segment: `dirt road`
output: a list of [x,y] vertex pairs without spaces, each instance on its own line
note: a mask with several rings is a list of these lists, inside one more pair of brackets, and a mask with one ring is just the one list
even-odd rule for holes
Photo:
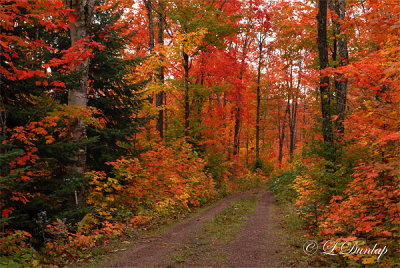
[[[232,195],[221,200],[211,207],[199,214],[173,227],[166,233],[158,237],[149,238],[144,241],[140,241],[131,249],[123,253],[115,260],[104,265],[103,267],[286,267],[278,255],[285,248],[283,234],[283,230],[280,225],[279,210],[274,201],[271,193],[260,189],[256,189],[245,192]],[[225,209],[230,204],[235,201],[250,197],[257,197],[259,201],[256,206],[253,213],[249,214],[245,224],[241,226],[239,231],[229,243],[217,245],[218,249],[225,257],[214,260],[211,260],[198,254],[197,258],[189,258],[182,262],[171,261],[171,257],[188,244],[200,229],[216,215]],[[196,251],[190,254],[195,255]]]

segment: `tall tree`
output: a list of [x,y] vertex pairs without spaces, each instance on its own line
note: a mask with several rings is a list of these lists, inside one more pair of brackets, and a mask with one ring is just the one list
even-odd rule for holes
[[143,0],[145,6],[147,11],[148,21],[149,40],[149,49],[151,53],[153,51],[155,42],[154,41],[154,28],[153,15],[153,11],[152,0]]
[[263,44],[265,40],[265,36],[261,34],[258,38],[258,45],[259,49],[257,73],[257,79],[256,100],[256,106],[257,104],[256,111],[256,162],[258,163],[260,160],[260,149],[259,145],[260,141],[260,115],[261,95],[260,91],[261,77],[261,69],[263,53]]
[[287,101],[284,115],[283,116],[282,121],[281,123],[280,112],[280,104],[278,101],[278,115],[277,113],[278,119],[278,131],[279,145],[278,158],[279,168],[283,167],[282,166],[283,156],[283,150],[285,137],[286,127],[286,119],[289,112],[290,106],[290,98],[288,97]]
[[133,29],[131,19],[122,16],[123,14],[116,5],[101,12],[96,12],[95,17],[90,28],[90,33],[94,42],[102,43],[102,49],[95,49],[90,63],[89,70],[90,93],[88,103],[89,107],[94,107],[102,113],[98,116],[104,120],[104,125],[102,129],[91,127],[87,127],[88,137],[98,137],[99,141],[87,146],[88,148],[87,162],[89,170],[101,170],[110,171],[111,167],[105,164],[121,157],[128,155],[137,153],[132,146],[121,146],[121,144],[129,144],[133,136],[138,132],[138,128],[148,122],[148,118],[139,117],[138,114],[144,103],[142,95],[138,93],[145,86],[147,81],[136,83],[132,81],[132,71],[139,63],[144,62],[142,58],[135,55],[135,59],[130,59],[130,55],[127,48],[131,41],[138,34]]
[[244,86],[243,80],[243,76],[245,71],[246,62],[248,55],[248,50],[253,40],[251,37],[249,32],[245,32],[244,39],[241,49],[242,50],[240,62],[239,78],[240,84],[237,88],[237,93],[235,97],[235,113],[234,111],[235,117],[234,131],[233,148],[233,155],[239,155],[240,143],[240,130],[242,118],[242,113],[241,109],[242,101],[242,93]]
[[[161,138],[165,137],[164,136],[164,109],[162,108],[161,107],[165,98],[165,93],[162,89],[156,96],[156,107],[159,108],[157,121],[156,126]],[[159,0],[157,14],[158,12],[158,44],[163,45],[164,45],[163,35],[164,31],[163,29],[164,17],[164,6],[161,1],[162,0]],[[164,84],[164,67],[160,65],[158,72],[158,79],[160,84]]]
[[331,102],[331,98],[329,90],[329,76],[321,73],[325,69],[329,66],[328,52],[327,31],[327,11],[328,5],[327,0],[319,0],[318,3],[317,26],[318,34],[317,40],[318,44],[319,64],[320,70],[320,80],[319,89],[321,101],[322,123],[322,128],[323,138],[326,146],[332,144],[333,138],[333,134],[331,118],[331,107],[330,109]]
[[257,38],[258,54],[257,78],[256,99],[256,160],[257,166],[260,162],[260,118],[261,110],[260,112],[261,106],[261,74],[264,55],[264,44],[267,38],[267,32],[270,27],[270,20],[269,16],[265,10],[258,10],[255,17],[255,29]]
[[[337,44],[336,48],[338,52],[339,56],[339,66],[344,66],[348,64],[349,58],[347,43],[347,39],[346,35],[343,30],[341,21],[344,21],[345,17],[345,8],[346,4],[345,0],[335,0],[332,4],[332,8],[335,12],[336,16],[333,21],[335,29],[335,44]],[[343,74],[336,74],[335,85],[336,107],[336,112],[337,118],[335,122],[336,131],[340,133],[344,133],[344,127],[343,120],[344,122],[345,113],[347,98],[347,89],[348,79],[343,77]]]
[[[70,28],[71,46],[77,45],[87,37],[87,33],[93,17],[96,0],[64,0],[64,6],[72,10],[72,11],[75,16],[75,21],[71,21]],[[71,106],[86,107],[88,100],[88,82],[89,62],[89,58],[86,58],[79,63],[75,68],[78,82],[68,91],[68,105]],[[72,160],[76,161],[68,168],[70,172],[80,176],[85,172],[86,164],[86,148],[80,148],[78,154]],[[71,134],[73,142],[80,142],[87,139],[86,126],[83,120],[76,119],[74,124],[71,127]],[[76,195],[76,204],[79,205],[85,203],[83,193],[78,194],[80,195]]]

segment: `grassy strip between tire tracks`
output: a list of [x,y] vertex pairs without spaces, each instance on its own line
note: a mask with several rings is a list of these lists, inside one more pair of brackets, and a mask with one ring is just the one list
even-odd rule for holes
[[202,261],[216,262],[225,261],[228,257],[221,247],[232,241],[239,232],[241,227],[245,225],[251,213],[253,213],[255,208],[259,201],[258,197],[252,196],[254,197],[247,197],[231,203],[222,211],[216,215],[199,230],[193,237],[190,242],[178,249],[178,252],[169,259],[169,267],[175,266],[177,264],[183,264],[193,262],[195,262],[201,258]]

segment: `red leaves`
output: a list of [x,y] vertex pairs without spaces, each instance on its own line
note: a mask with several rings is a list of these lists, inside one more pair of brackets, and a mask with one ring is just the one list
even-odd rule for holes
[[66,50],[62,51],[62,58],[54,58],[44,65],[45,68],[54,67],[60,67],[64,69],[64,71],[68,73],[82,63],[93,57],[93,49],[97,48],[101,50],[104,49],[104,46],[97,42],[91,40],[91,36],[87,36],[87,37],[76,42],[72,46]]
[[67,29],[69,23],[64,18],[68,11],[64,10],[61,1],[40,0],[27,3],[26,1],[9,1],[1,0],[2,4],[2,8],[0,9],[2,22],[2,29],[7,31],[0,33],[1,40],[0,44],[2,48],[0,52],[0,56],[8,60],[3,63],[0,71],[8,80],[23,80],[31,78],[35,76],[46,77],[44,69],[32,70],[27,67],[14,66],[13,60],[17,58],[28,57],[30,61],[35,61],[40,62],[44,59],[35,58],[42,53],[31,53],[44,49],[48,51],[53,51],[52,47],[41,40],[32,40],[26,32],[18,33],[13,32],[15,25],[31,25],[33,28],[36,24],[43,26],[50,31],[61,29]]
[[51,83],[53,86],[58,87],[65,88],[66,86],[64,82],[59,81],[55,81]]
[[2,216],[2,218],[7,218],[11,215],[14,210],[14,208],[10,208],[12,207],[3,209],[1,214]]

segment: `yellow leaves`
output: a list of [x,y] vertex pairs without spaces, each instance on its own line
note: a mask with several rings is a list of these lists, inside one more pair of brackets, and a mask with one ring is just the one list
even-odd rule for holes
[[91,213],[89,213],[84,216],[84,217],[77,225],[78,229],[77,227],[78,232],[83,232],[90,229],[97,224],[98,224],[99,220]]
[[139,74],[136,81],[145,80],[154,75],[154,79],[157,80],[156,73],[160,67],[169,68],[176,65],[176,63],[181,64],[183,63],[182,53],[186,53],[190,57],[194,56],[198,52],[198,48],[202,43],[207,32],[207,28],[201,28],[194,32],[186,33],[181,33],[179,32],[172,38],[173,42],[170,46],[166,46],[158,44],[154,47],[152,54],[140,65],[137,68],[135,73]]
[[374,256],[363,257],[362,259],[362,263],[365,264],[372,264],[377,262],[377,256],[372,255]]
[[202,28],[195,32],[185,33],[179,33],[175,36],[174,41],[174,45],[172,46],[173,56],[177,57],[179,60],[181,57],[182,53],[185,53],[189,55],[189,56],[193,56],[197,51],[198,46],[201,44],[207,32],[207,28]]
[[32,267],[39,267],[40,265],[40,261],[36,259],[32,261]]
[[316,188],[315,181],[307,175],[303,175],[305,176],[298,176],[294,179],[293,183],[293,187],[296,191],[298,195],[296,203],[297,205],[301,206],[308,202],[309,201],[311,201],[311,197],[314,192],[315,192]]

